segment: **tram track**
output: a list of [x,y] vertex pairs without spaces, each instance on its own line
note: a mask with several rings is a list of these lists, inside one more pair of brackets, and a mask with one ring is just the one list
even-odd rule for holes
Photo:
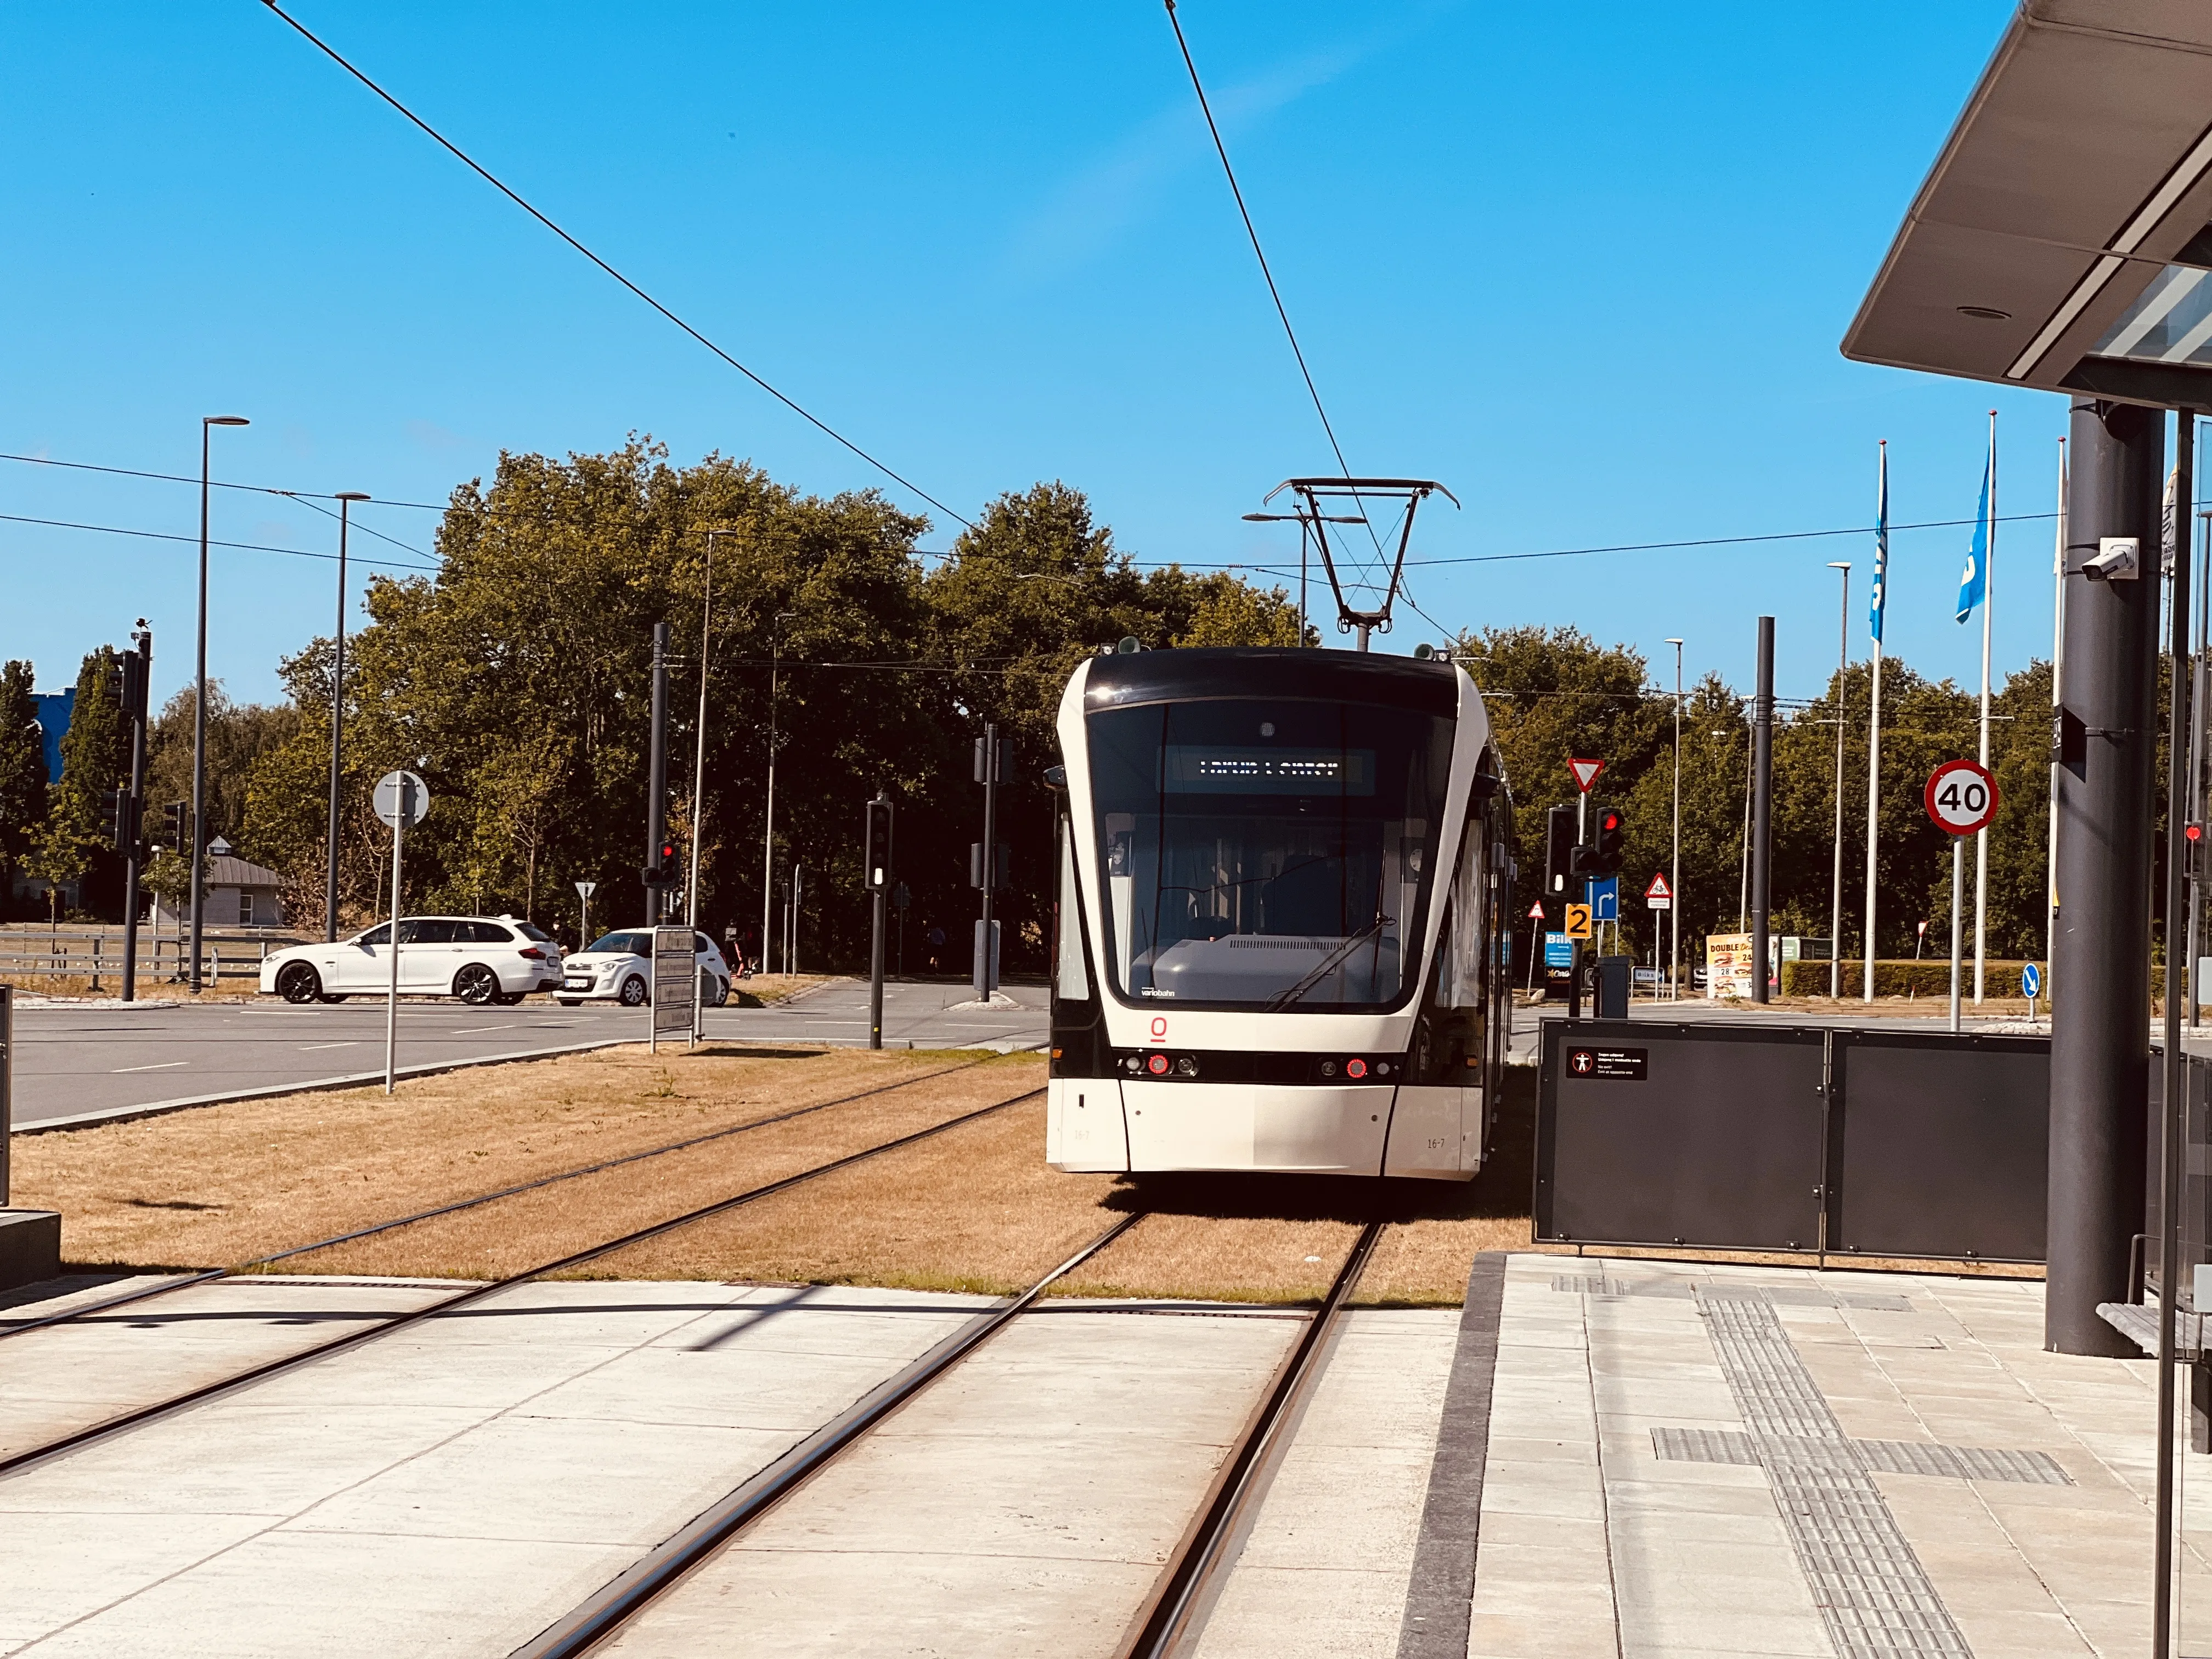
[[[384,1316],[363,1327],[78,1429],[24,1451],[0,1458],[0,1480],[56,1459],[455,1312],[526,1283],[570,1270],[916,1144],[1043,1096],[1045,1090],[1036,1088],[769,1182],[498,1279],[475,1284],[414,1310]],[[798,1109],[792,1115],[823,1108]]]
[[[985,1310],[690,1521],[617,1577],[511,1654],[508,1659],[583,1659],[619,1636],[631,1621],[1013,1321],[1033,1310],[1047,1290],[1146,1218],[1142,1211],[1121,1218],[1023,1291]],[[1387,1222],[1365,1223],[1323,1297],[1267,1385],[1180,1540],[1133,1616],[1117,1649],[1117,1659],[1173,1659],[1191,1650],[1324,1366],[1348,1303]]]
[[798,1120],[824,1110],[887,1094],[975,1068],[988,1062],[979,1060],[947,1066],[903,1079],[544,1176],[244,1261],[228,1267],[204,1269],[24,1321],[0,1317],[0,1341],[149,1301],[222,1279],[251,1274],[255,1269],[582,1178]]

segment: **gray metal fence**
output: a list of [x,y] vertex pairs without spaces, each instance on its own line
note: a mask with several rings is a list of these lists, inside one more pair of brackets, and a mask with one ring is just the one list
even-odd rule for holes
[[1535,1237],[1545,1242],[1914,1258],[2037,1261],[2044,1259],[2049,1082],[2047,1037],[1641,1021],[1547,1021],[1543,1027],[1534,1195]]

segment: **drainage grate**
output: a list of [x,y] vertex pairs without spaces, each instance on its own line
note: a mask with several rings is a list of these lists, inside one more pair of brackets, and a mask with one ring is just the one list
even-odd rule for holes
[[1763,1300],[1704,1294],[1698,1299],[1717,1357],[1774,1492],[1778,1510],[1838,1654],[1844,1659],[1894,1659],[1941,1655],[1971,1659],[1971,1651],[1882,1498],[1853,1441],[1844,1433],[1771,1305]]

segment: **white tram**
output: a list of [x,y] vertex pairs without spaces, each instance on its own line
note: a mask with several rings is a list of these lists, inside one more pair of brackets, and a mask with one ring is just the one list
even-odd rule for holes
[[1046,1158],[1064,1171],[1255,1170],[1469,1179],[1482,1162],[1510,1022],[1511,806],[1482,700],[1468,674],[1446,662],[1311,649],[1233,648],[1137,652],[1092,657],[1076,668],[1057,715],[1064,770]]

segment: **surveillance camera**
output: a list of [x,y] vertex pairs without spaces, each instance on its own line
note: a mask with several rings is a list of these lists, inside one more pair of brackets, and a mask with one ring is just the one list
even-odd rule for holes
[[2136,579],[2139,574],[2139,539],[2133,538],[2101,538],[2098,554],[2082,562],[2082,574],[2090,580],[2103,581]]

